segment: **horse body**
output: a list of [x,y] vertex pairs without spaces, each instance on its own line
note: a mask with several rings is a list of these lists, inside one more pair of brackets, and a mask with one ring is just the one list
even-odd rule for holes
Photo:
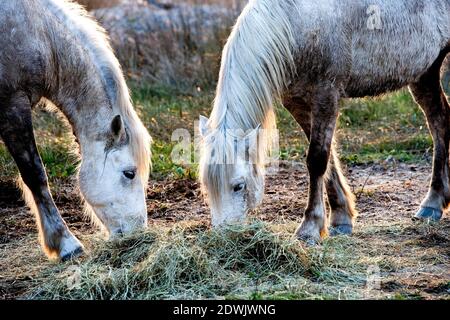
[[251,170],[262,166],[260,158],[242,155],[233,163],[227,162],[228,156],[222,156],[221,161],[210,161],[219,154],[228,155],[233,148],[248,143],[245,134],[236,139],[227,132],[231,129],[254,130],[260,125],[265,130],[273,126],[273,102],[279,99],[299,123],[310,141],[307,162],[310,178],[309,198],[303,221],[297,232],[298,238],[317,241],[327,233],[327,218],[323,196],[326,188],[331,209],[331,225],[334,233],[351,233],[356,215],[354,198],[340,169],[339,159],[333,147],[333,140],[338,112],[339,100],[343,98],[373,96],[399,89],[407,85],[426,115],[435,145],[432,184],[416,217],[438,220],[450,202],[448,167],[450,128],[450,110],[439,81],[441,67],[450,49],[450,0],[421,1],[351,0],[287,0],[274,3],[267,0],[254,0],[249,3],[241,15],[225,47],[215,102],[210,120],[202,119],[200,130],[204,135],[200,171],[200,177],[210,204],[213,219],[225,223],[241,219],[256,204],[250,200],[259,189],[255,186],[264,174],[259,170]]
[[106,228],[111,234],[124,233],[145,225],[147,217],[144,192],[147,182],[149,170],[149,149],[150,137],[132,107],[127,87],[119,65],[108,43],[103,30],[77,5],[65,1],[45,0],[13,0],[0,3],[0,95],[0,135],[18,165],[24,185],[24,191],[27,202],[36,212],[43,246],[47,253],[63,259],[68,258],[82,250],[81,244],[69,231],[52,200],[43,166],[35,145],[31,119],[31,108],[40,102],[56,105],[69,120],[79,144],[82,159],[79,172],[80,191],[85,199],[95,221]]
[[[327,78],[342,82],[342,96],[351,98],[377,95],[402,88],[418,80],[423,73],[430,68],[441,52],[450,45],[450,0],[427,1],[417,0],[408,1],[364,0],[325,1],[313,2],[305,0],[295,2],[296,10],[288,9],[295,39],[297,55],[295,62],[298,73],[297,83],[301,81],[309,85]],[[379,8],[379,25],[371,27],[369,23],[372,14],[371,7]],[[425,51],[423,46],[425,42],[427,46]]]

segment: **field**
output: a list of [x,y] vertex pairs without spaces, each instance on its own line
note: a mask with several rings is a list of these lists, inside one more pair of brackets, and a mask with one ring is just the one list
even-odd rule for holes
[[[201,114],[208,114],[213,91],[184,93],[165,88],[148,86],[143,88],[132,84],[135,104],[155,140],[153,151],[154,167],[147,196],[149,231],[107,244],[84,217],[75,182],[77,156],[72,150],[74,141],[59,115],[45,110],[35,110],[36,133],[40,138],[40,150],[48,171],[55,200],[69,226],[88,248],[88,254],[79,260],[63,264],[48,262],[38,246],[34,219],[25,207],[15,186],[16,169],[4,146],[0,145],[1,178],[0,183],[0,298],[173,298],[318,299],[357,299],[366,298],[389,299],[441,299],[450,297],[449,288],[450,223],[446,217],[440,224],[428,224],[411,219],[427,189],[430,173],[431,142],[421,113],[406,92],[400,92],[375,100],[348,101],[343,105],[339,130],[340,150],[350,184],[358,199],[359,216],[354,236],[326,239],[321,246],[308,248],[291,237],[302,216],[307,197],[307,173],[304,163],[306,145],[303,133],[283,109],[279,109],[279,125],[281,132],[281,163],[279,169],[269,173],[263,207],[251,213],[248,225],[230,227],[223,231],[210,231],[208,211],[199,192],[195,166],[180,166],[170,162],[170,131],[183,126],[193,131],[193,121]],[[75,274],[81,282],[79,288],[69,286]]]
[[[185,25],[179,30],[172,25],[167,32],[132,32],[125,23],[124,30],[134,36],[112,35],[113,47],[123,66],[137,111],[154,140],[152,160],[153,166],[147,194],[148,227],[146,231],[108,242],[83,214],[83,205],[77,188],[76,175],[79,158],[76,144],[68,124],[59,112],[39,106],[33,111],[34,126],[40,152],[47,171],[54,199],[69,227],[86,247],[87,253],[74,261],[59,263],[48,261],[39,245],[34,217],[26,207],[17,188],[18,170],[0,139],[0,299],[201,299],[208,298],[231,299],[450,299],[450,224],[447,213],[439,224],[412,220],[427,191],[430,179],[432,158],[432,141],[423,115],[406,90],[371,99],[346,100],[342,102],[337,134],[339,153],[350,185],[357,198],[358,217],[354,235],[326,238],[321,245],[309,247],[292,237],[302,218],[307,199],[308,177],[305,161],[308,146],[301,128],[281,105],[277,109],[278,127],[280,131],[279,167],[269,167],[263,205],[249,214],[248,223],[216,230],[210,229],[210,217],[197,181],[197,164],[174,164],[171,155],[174,145],[171,134],[178,128],[187,129],[194,136],[194,127],[199,115],[210,115],[221,50],[231,25],[212,26],[213,38],[200,45],[191,26]],[[178,0],[163,2],[177,4],[233,5],[234,10],[246,1],[204,0]],[[92,9],[114,4],[121,1],[83,0]],[[236,11],[231,10],[227,22],[234,21]],[[158,47],[162,43],[170,43],[173,47]],[[131,38],[131,44],[120,42]],[[151,17],[153,8],[145,12]]]

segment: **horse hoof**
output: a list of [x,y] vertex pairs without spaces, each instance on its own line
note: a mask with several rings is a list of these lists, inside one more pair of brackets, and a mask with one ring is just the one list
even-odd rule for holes
[[84,253],[84,251],[83,247],[78,247],[73,251],[63,255],[62,257],[61,255],[61,262],[66,262],[70,260],[72,260],[80,256]]
[[75,258],[79,256],[83,253],[84,249],[83,245],[82,244],[71,232],[67,230],[67,232],[63,238],[61,240],[60,245],[60,249],[59,253],[60,261],[64,262]]
[[331,228],[330,227],[329,235],[335,237],[333,236],[347,235],[351,235],[353,231],[353,226],[348,224],[344,224],[342,225],[338,225]]
[[433,208],[427,207],[422,207],[417,213],[415,216],[416,219],[433,221],[435,222],[439,221],[442,217],[443,213],[441,210]]

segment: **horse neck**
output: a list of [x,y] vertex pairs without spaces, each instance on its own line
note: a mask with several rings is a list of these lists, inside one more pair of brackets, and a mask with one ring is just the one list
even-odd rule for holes
[[[249,2],[237,22],[224,48],[218,86],[211,124],[212,128],[240,129],[247,131],[259,126],[263,129],[271,129],[275,127],[275,119],[273,105],[280,97],[295,69],[294,64],[293,50],[295,43],[291,23],[286,17],[286,8],[280,3],[267,0]],[[253,40],[258,33],[258,41]]]
[[68,1],[46,0],[35,1],[36,10],[41,12],[43,27],[46,30],[38,40],[42,42],[42,55],[46,68],[46,72],[44,76],[45,82],[43,86],[42,97],[50,101],[63,112],[71,124],[74,132],[81,144],[82,140],[95,138],[101,130],[109,126],[113,116],[112,104],[105,89],[105,84],[111,81],[103,76],[102,69],[105,64],[109,64],[112,54],[105,37],[94,21],[84,16],[85,12],[77,5]]
[[107,95],[100,73],[87,56],[82,54],[78,55],[75,59],[68,53],[68,57],[61,57],[58,63],[59,67],[55,72],[54,79],[58,79],[51,88],[47,98],[54,103],[65,115],[71,124],[74,133],[80,143],[81,149],[90,142],[97,140],[101,133],[106,131],[113,117],[113,112],[112,107]]

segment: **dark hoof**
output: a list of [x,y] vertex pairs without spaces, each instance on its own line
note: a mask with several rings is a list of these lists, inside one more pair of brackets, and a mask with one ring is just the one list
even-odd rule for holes
[[78,248],[71,252],[61,257],[61,262],[66,262],[70,260],[74,259],[80,256],[84,253],[84,251],[82,247],[78,247]]
[[353,231],[353,227],[352,225],[344,224],[343,225],[339,225],[337,226],[331,227],[329,232],[330,236],[334,236],[347,235],[351,235]]
[[440,220],[441,220],[443,213],[441,210],[433,208],[427,207],[422,207],[417,213],[415,216],[416,219],[433,221],[436,222]]

